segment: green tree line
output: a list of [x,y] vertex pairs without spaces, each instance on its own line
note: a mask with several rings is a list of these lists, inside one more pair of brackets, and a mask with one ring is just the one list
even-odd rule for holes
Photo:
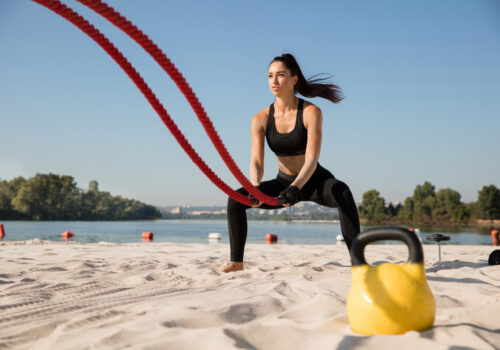
[[489,220],[500,219],[500,189],[493,185],[485,186],[478,192],[478,198],[476,202],[462,203],[460,193],[450,188],[439,189],[436,193],[435,186],[427,181],[421,185],[417,185],[412,196],[406,198],[403,205],[399,204],[395,207],[391,204],[387,205],[384,198],[374,189],[363,193],[362,202],[358,209],[361,218],[365,219],[370,223],[391,223],[445,224],[449,223],[458,224],[466,224],[472,219],[482,219]]
[[9,181],[0,181],[0,219],[49,220],[127,220],[161,218],[161,213],[156,207],[131,199],[124,198],[120,196],[113,196],[108,192],[100,192],[96,181],[92,181],[89,191],[78,189],[73,177],[65,175],[47,174],[36,174],[33,178],[26,179],[20,176]]

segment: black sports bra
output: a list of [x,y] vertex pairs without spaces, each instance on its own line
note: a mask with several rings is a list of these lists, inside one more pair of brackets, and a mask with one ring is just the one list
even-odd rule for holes
[[305,154],[307,142],[307,130],[304,125],[303,120],[303,108],[304,100],[300,99],[299,100],[296,120],[294,129],[288,133],[280,133],[276,130],[274,114],[274,103],[269,106],[269,115],[266,133],[266,139],[269,146],[274,153],[278,156],[292,156]]

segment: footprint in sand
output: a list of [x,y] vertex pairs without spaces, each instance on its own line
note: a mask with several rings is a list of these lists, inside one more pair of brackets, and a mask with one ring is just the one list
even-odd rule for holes
[[36,281],[35,279],[27,278],[23,278],[20,282],[30,283],[31,282],[36,282]]
[[308,274],[304,274],[303,276],[306,280],[311,281],[315,280],[314,279],[313,276]]
[[297,292],[286,282],[280,282],[277,286],[273,288],[274,291],[283,296],[293,298],[297,298],[298,296]]
[[221,316],[229,322],[237,324],[241,324],[249,322],[257,318],[255,311],[255,306],[251,304],[237,304],[230,307],[228,311],[224,312]]
[[222,322],[218,319],[213,319],[209,317],[211,316],[207,314],[205,318],[201,317],[197,317],[181,319],[178,319],[170,321],[166,321],[162,323],[163,326],[169,328],[175,328],[177,327],[189,329],[210,328],[221,326]]

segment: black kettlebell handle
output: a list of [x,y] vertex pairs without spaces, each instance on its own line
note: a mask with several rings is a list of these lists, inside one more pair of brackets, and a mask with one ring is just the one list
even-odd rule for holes
[[359,234],[353,239],[350,251],[352,266],[355,266],[367,264],[364,254],[364,250],[367,244],[384,240],[395,240],[404,242],[408,246],[409,252],[409,257],[408,262],[415,263],[424,263],[422,246],[416,234],[410,230],[400,227],[390,226],[388,227],[381,227],[368,229],[365,231]]

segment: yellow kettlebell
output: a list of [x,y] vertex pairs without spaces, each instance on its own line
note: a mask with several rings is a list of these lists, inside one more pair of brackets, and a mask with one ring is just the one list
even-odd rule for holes
[[[347,299],[347,311],[352,330],[363,335],[386,334],[401,334],[411,330],[422,331],[432,327],[435,315],[435,303],[434,298],[426,280],[422,247],[418,238],[414,232],[398,227],[385,227],[366,230],[354,238],[350,249],[352,268],[352,284]],[[407,262],[402,264],[384,263],[378,266],[367,265],[364,255],[364,250],[367,244],[383,240],[396,240],[404,242],[409,248],[409,258]]]

